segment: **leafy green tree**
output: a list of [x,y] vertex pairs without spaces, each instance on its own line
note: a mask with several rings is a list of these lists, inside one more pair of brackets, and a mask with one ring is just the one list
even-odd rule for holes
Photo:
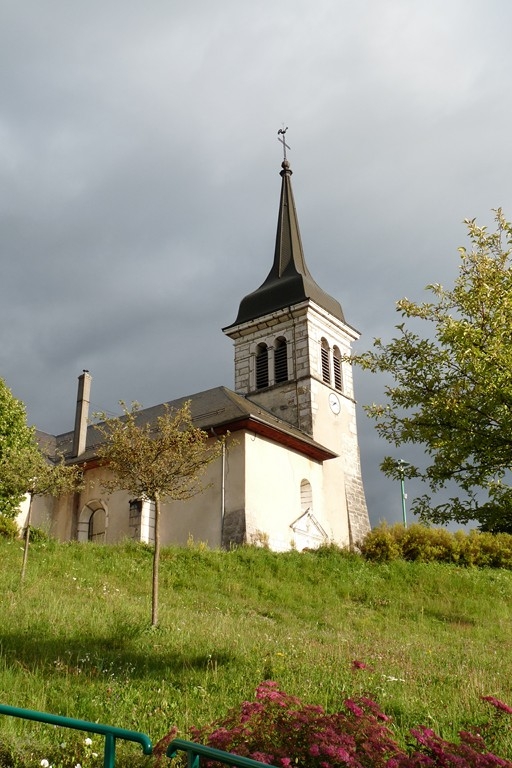
[[37,448],[34,432],[27,424],[25,407],[21,401],[15,398],[3,379],[0,378],[0,514],[13,519],[19,510],[19,505],[25,495],[28,476],[26,462],[37,454]]
[[[460,269],[453,287],[449,291],[438,284],[426,286],[433,298],[430,302],[416,303],[404,298],[397,302],[397,309],[405,321],[395,327],[399,334],[388,343],[375,338],[373,349],[353,357],[351,361],[365,369],[390,376],[393,381],[385,388],[386,404],[366,406],[366,411],[375,422],[378,433],[393,445],[416,444],[424,446],[425,460],[423,467],[414,462],[404,467],[405,476],[422,478],[434,493],[456,482],[461,493],[445,503],[434,505],[428,494],[414,501],[413,510],[426,522],[444,523],[451,520],[463,523],[477,519],[486,530],[510,530],[512,526],[512,491],[510,470],[512,466],[512,269],[511,265],[512,227],[499,208],[495,213],[496,227],[491,231],[472,220],[465,220],[471,245],[470,249],[460,248]],[[398,478],[401,470],[389,455],[380,466],[386,474]],[[417,321],[426,328],[422,336],[409,326],[419,327]]]
[[51,496],[56,497],[77,491],[82,487],[82,469],[77,465],[66,465],[62,456],[56,463],[43,454],[41,450],[37,450],[26,455],[23,462],[23,471],[29,478],[26,484],[25,491],[29,496],[29,508],[25,525],[25,537],[23,559],[21,573],[21,581],[25,577],[29,546],[33,501],[36,496]]
[[209,463],[218,457],[222,449],[222,439],[209,444],[207,433],[193,425],[190,410],[190,403],[186,402],[180,409],[173,411],[167,408],[154,422],[145,421],[140,406],[135,402],[129,410],[122,401],[123,416],[118,418],[107,418],[105,414],[97,414],[103,421],[95,426],[105,440],[97,452],[107,465],[111,473],[111,478],[102,483],[106,491],[126,490],[137,498],[153,501],[155,508],[155,532],[152,585],[152,611],[151,622],[153,626],[158,625],[158,603],[161,505],[167,500],[186,500],[205,490],[200,479]]

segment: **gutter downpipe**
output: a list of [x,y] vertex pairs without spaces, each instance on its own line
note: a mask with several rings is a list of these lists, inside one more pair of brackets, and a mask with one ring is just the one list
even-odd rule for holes
[[226,445],[225,440],[222,445],[221,462],[221,547],[222,549],[222,544],[224,528],[225,506],[225,476],[226,454]]
[[[226,446],[225,441],[223,441],[221,455],[221,493],[220,520],[221,524],[220,529],[220,546],[222,549],[223,543],[224,522],[225,512],[225,476],[226,454]],[[209,428],[213,436],[218,439],[218,436],[213,427]]]

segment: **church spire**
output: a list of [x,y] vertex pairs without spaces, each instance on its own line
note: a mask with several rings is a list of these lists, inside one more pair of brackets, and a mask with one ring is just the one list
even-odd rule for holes
[[305,261],[298,222],[291,183],[292,170],[286,156],[286,145],[283,134],[282,140],[285,157],[281,165],[280,175],[282,179],[274,257],[273,265],[266,279],[258,289],[242,299],[234,326],[243,323],[310,299],[344,323],[344,316],[339,302],[322,290],[314,280],[309,271]]

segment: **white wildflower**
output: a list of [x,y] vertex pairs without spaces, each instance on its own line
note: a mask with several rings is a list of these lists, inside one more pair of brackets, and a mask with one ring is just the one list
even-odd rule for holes
[[91,746],[92,744],[92,739],[88,737],[87,737],[84,742],[85,745],[87,746]]
[[40,764],[41,768],[49,768],[49,761],[46,759],[42,759],[40,762]]

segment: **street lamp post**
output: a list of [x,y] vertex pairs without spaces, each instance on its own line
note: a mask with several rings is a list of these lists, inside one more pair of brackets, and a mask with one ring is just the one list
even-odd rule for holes
[[403,522],[404,528],[407,528],[406,504],[405,481],[405,468],[408,464],[403,459],[399,459],[397,463],[399,473],[400,477],[401,497],[402,512]]

